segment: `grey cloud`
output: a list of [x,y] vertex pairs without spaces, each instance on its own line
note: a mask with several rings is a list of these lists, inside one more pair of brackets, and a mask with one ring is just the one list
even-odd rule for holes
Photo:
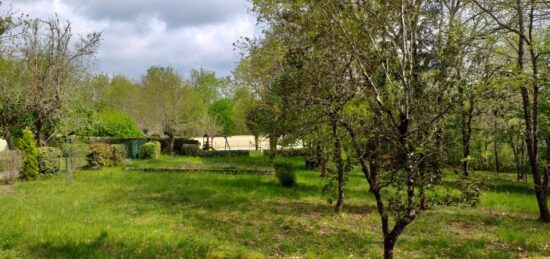
[[117,21],[131,21],[143,17],[149,17],[156,16],[165,22],[170,27],[192,26],[217,23],[225,22],[239,16],[246,15],[247,9],[247,2],[239,0],[211,0],[207,1],[197,0],[136,0],[130,1],[108,0],[96,0],[92,1],[80,0],[63,0],[65,4],[71,6],[83,14],[93,19],[107,19]]

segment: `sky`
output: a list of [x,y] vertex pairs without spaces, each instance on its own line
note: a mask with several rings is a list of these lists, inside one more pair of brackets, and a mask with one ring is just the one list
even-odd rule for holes
[[63,19],[68,20],[72,23],[74,34],[83,35],[90,32],[102,32],[102,42],[93,65],[95,72],[112,75],[123,74],[137,79],[142,76],[151,65],[172,66],[186,77],[193,68],[203,68],[216,71],[219,76],[229,75],[239,58],[238,51],[234,50],[233,43],[244,37],[251,37],[257,34],[256,20],[248,10],[250,5],[247,0],[4,0],[3,8],[9,8],[34,18],[51,18],[56,14]]

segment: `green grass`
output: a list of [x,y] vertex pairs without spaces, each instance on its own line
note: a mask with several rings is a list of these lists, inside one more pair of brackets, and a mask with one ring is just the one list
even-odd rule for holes
[[[166,257],[170,258],[237,257],[251,258],[266,257],[299,257],[314,258],[381,257],[382,248],[379,219],[373,200],[367,191],[367,184],[359,172],[353,172],[346,187],[346,202],[343,215],[332,214],[332,207],[321,192],[326,181],[317,177],[318,172],[298,171],[297,187],[282,188],[274,176],[242,175],[229,175],[210,173],[190,173],[168,174],[125,172],[120,168],[108,168],[100,171],[86,171],[70,175],[62,174],[33,182],[20,182],[12,186],[0,186],[0,258],[114,258],[137,258]],[[406,230],[397,245],[396,256],[400,258],[422,257],[509,258],[550,256],[550,226],[536,222],[537,208],[530,186],[492,177],[477,208],[442,208],[424,213]],[[270,162],[263,157],[241,158],[175,158],[163,157],[159,160],[131,162],[131,166],[170,167],[196,166],[213,167],[229,166],[256,168],[269,167]],[[303,168],[302,159],[289,159],[299,168]]]

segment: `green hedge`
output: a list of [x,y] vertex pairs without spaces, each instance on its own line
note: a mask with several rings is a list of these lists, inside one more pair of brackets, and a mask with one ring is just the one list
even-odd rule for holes
[[250,155],[250,151],[248,150],[225,150],[221,151],[203,151],[200,156],[205,157],[229,157],[244,156],[248,156]]
[[151,141],[146,143],[140,147],[140,158],[143,159],[158,159],[160,156],[161,146],[160,142],[156,141]]
[[191,144],[183,144],[180,149],[180,152],[177,153],[183,156],[194,156],[192,157],[200,156],[206,151],[204,151],[200,149],[199,145]]
[[53,147],[39,147],[38,150],[38,160],[39,170],[40,174],[54,174],[60,171],[60,158],[62,157],[62,153],[60,149]]

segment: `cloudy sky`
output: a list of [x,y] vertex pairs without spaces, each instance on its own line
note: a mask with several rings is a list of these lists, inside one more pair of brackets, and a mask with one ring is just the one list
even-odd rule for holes
[[191,69],[201,67],[215,71],[220,75],[228,75],[238,61],[238,54],[231,45],[242,36],[252,36],[257,32],[255,18],[248,12],[249,4],[247,0],[4,0],[4,7],[11,6],[14,10],[39,18],[48,18],[57,13],[60,17],[71,21],[75,33],[80,34],[95,31],[103,33],[103,40],[97,58],[96,71],[110,74],[124,74],[138,79],[151,65],[171,65],[184,75],[188,75]]

